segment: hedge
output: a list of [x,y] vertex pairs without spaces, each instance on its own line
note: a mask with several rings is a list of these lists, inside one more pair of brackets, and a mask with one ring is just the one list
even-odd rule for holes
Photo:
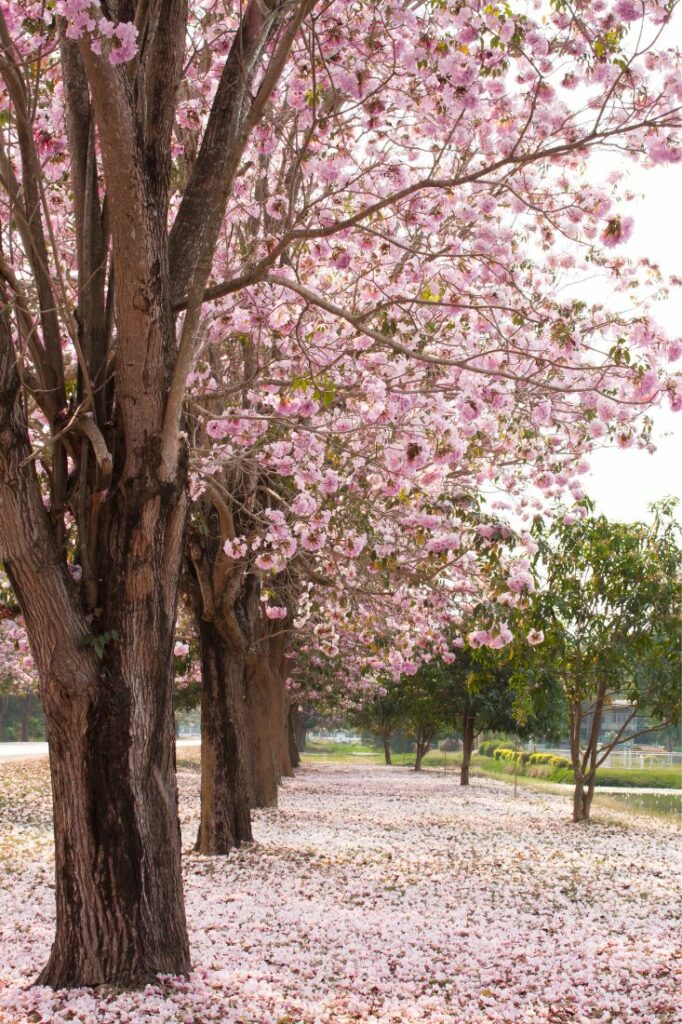
[[530,755],[529,764],[545,764],[560,768],[571,768],[572,766],[571,761],[560,756],[547,753],[535,753]]
[[497,747],[495,750],[493,755],[495,759],[516,762],[524,765],[528,763],[532,755],[526,751],[513,750],[513,749],[505,747]]
[[525,751],[515,750],[504,742],[492,740],[482,741],[478,749],[479,756],[493,757],[497,760],[515,762],[525,765],[548,765],[554,768],[567,769],[573,768],[569,759],[549,753],[532,753]]
[[495,749],[506,747],[504,741],[492,739],[494,740],[484,740],[479,746],[478,751],[479,755],[490,757],[494,756]]

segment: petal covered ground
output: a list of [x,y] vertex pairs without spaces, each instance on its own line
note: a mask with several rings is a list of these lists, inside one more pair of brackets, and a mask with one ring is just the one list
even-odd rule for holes
[[281,790],[280,809],[255,813],[256,844],[221,860],[189,853],[196,828],[199,776],[191,758],[180,765],[186,897],[194,970],[189,979],[167,979],[143,992],[56,992],[28,987],[48,955],[54,925],[48,776],[46,763],[0,766],[0,1024],[79,1021],[106,1024],[245,1022],[256,1024],[351,1024],[562,1024],[599,1021],[614,1024],[677,1024],[682,1021],[681,862],[679,833],[673,825],[601,810],[589,827],[571,825],[566,798],[526,790],[515,800],[509,785],[476,779],[468,791],[456,786],[456,777],[361,765],[307,765]]

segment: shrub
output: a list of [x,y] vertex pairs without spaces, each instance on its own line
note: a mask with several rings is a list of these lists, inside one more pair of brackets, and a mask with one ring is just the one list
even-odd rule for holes
[[530,764],[543,764],[552,766],[556,768],[572,768],[570,760],[557,755],[546,753],[535,753],[530,755],[529,760]]
[[503,741],[499,739],[493,739],[491,740],[486,740],[481,742],[478,749],[478,753],[483,756],[493,757],[496,749],[501,748],[507,748],[507,744]]
[[498,747],[495,750],[493,755],[497,760],[515,761],[523,765],[527,764],[531,756],[530,752],[517,750],[507,747]]

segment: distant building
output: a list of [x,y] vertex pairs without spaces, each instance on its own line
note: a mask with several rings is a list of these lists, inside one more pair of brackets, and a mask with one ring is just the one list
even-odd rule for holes
[[[621,730],[626,722],[628,723],[623,734],[623,738],[639,733],[643,729],[647,728],[648,722],[646,718],[638,713],[632,714],[635,706],[625,698],[614,697],[603,710],[600,732],[600,739],[610,734],[617,733]],[[581,737],[585,739],[592,725],[592,716],[591,705],[586,702],[583,709],[583,717],[581,725]]]

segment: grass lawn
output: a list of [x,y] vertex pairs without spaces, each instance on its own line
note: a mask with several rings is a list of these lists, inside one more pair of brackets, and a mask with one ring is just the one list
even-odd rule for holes
[[[304,761],[308,759],[312,762],[357,763],[384,764],[384,754],[382,748],[366,744],[351,744],[309,740],[303,755]],[[431,750],[423,760],[424,767],[445,767],[449,769],[459,765],[461,754]],[[415,760],[414,753],[401,754],[393,751],[392,760],[394,766],[413,767]]]
[[[616,786],[626,788],[649,788],[682,789],[682,768],[673,766],[653,767],[643,768],[603,768],[599,770],[597,786]],[[344,763],[367,763],[384,764],[383,749],[367,744],[361,745],[316,741],[309,741],[303,757],[312,761]],[[517,777],[552,783],[573,783],[573,778],[571,769],[557,769],[550,765],[528,765],[517,767]],[[508,780],[515,775],[514,763],[475,755],[472,762],[472,772]],[[430,750],[423,761],[424,767],[451,769],[458,768],[461,758],[459,753]],[[414,767],[414,753],[392,753],[393,766]]]
[[[626,788],[649,788],[682,789],[682,771],[679,767],[671,766],[655,767],[649,768],[600,768],[597,774],[597,786],[616,786]],[[573,777],[571,769],[555,768],[549,765],[527,765],[517,767],[518,775],[556,783],[573,783]],[[473,768],[482,774],[497,777],[513,777],[515,772],[514,763],[476,755],[473,762]]]

